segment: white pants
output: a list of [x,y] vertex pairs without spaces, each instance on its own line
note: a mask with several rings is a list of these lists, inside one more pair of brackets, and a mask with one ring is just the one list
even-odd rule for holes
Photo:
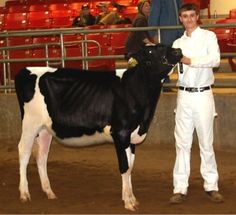
[[190,173],[190,156],[194,129],[196,129],[197,134],[199,143],[201,162],[200,170],[202,176],[204,180],[204,190],[207,191],[215,190],[218,191],[218,175],[217,168],[213,146],[213,125],[215,114],[216,116],[215,109],[214,99],[213,95],[212,90],[207,90],[203,92],[190,92],[179,90],[177,100],[177,106],[175,120],[175,132],[174,132],[176,143],[176,159],[173,173],[173,177],[174,193],[178,193],[187,194],[188,182],[189,177]]

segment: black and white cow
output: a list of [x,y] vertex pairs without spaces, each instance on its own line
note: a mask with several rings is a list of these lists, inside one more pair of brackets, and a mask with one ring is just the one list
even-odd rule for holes
[[146,135],[153,116],[162,86],[161,80],[166,76],[177,62],[181,59],[182,55],[181,50],[168,47],[159,44],[155,46],[146,46],[132,57],[139,63],[137,65],[127,70],[121,78],[111,73],[94,71],[85,71],[77,69],[41,67],[28,67],[20,71],[17,75],[15,81],[16,92],[20,107],[22,118],[22,135],[18,146],[19,150],[20,174],[20,182],[19,187],[21,200],[26,201],[30,200],[27,177],[27,167],[34,142],[37,144],[37,154],[36,159],[42,187],[48,198],[53,199],[56,197],[51,188],[47,172],[47,161],[49,149],[52,137],[56,137],[59,141],[65,144],[75,146],[83,146],[111,141],[115,144],[118,159],[120,172],[122,177],[122,198],[127,209],[131,210],[135,210],[138,203],[132,191],[131,174],[135,156],[135,144],[142,142]]

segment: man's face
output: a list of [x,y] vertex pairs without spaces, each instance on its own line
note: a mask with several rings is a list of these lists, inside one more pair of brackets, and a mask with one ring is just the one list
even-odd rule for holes
[[193,29],[197,27],[198,25],[199,14],[198,16],[196,13],[196,11],[192,10],[188,10],[190,11],[183,11],[180,16],[179,15],[180,20],[184,26],[186,30],[187,29]]

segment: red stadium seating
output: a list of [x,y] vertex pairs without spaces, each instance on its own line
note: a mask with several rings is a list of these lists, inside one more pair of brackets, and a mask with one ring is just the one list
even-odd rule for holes
[[9,0],[11,1],[6,1],[5,4],[6,8],[7,7],[18,5],[21,4],[19,5],[24,5],[24,2],[21,3],[19,0]]
[[8,40],[8,44],[12,46],[21,45],[33,44],[32,43],[32,38],[30,37],[9,37]]
[[49,9],[47,4],[32,4],[34,5],[30,5],[29,8],[29,12],[37,12],[48,11]]
[[[49,47],[48,50],[48,57],[51,58],[59,58],[61,57],[61,52],[59,48],[51,47]],[[34,49],[32,52],[33,59],[34,58],[46,58],[46,49],[44,48],[37,48],[39,49]],[[61,61],[60,59],[57,61],[50,61],[50,59],[49,58],[49,62],[48,62],[50,66],[61,66]],[[45,66],[48,64],[44,61],[39,61],[41,62],[31,62],[31,65],[36,66]]]
[[[94,60],[88,61],[88,69],[93,70],[102,70],[111,71],[115,71],[115,60],[109,59],[104,59],[100,60]],[[87,54],[89,56],[99,56],[99,52],[98,47],[88,47]],[[105,55],[103,56],[110,55],[114,55],[114,50],[110,47],[103,47],[101,51],[101,55]]]
[[89,2],[85,1],[80,1],[82,2],[74,2],[70,3],[70,9],[77,11],[80,11],[83,4],[87,4]]
[[231,11],[230,9],[229,18],[232,19],[236,19],[236,9],[232,9]]
[[8,13],[27,13],[29,9],[29,6],[27,5],[13,5],[8,8]]
[[72,26],[73,18],[71,17],[54,17],[56,18],[52,18],[51,27],[52,28],[67,28]]
[[[126,52],[125,43],[127,39],[129,32],[115,32],[111,33],[111,46],[113,47],[115,54],[119,54],[119,55],[127,53]],[[108,26],[111,28],[128,28],[133,26],[130,24],[122,24],[120,25],[114,25]]]
[[[9,50],[9,59],[20,59],[31,58],[32,56],[32,51],[27,49],[23,50],[22,49],[20,50]],[[32,65],[31,64],[30,62],[11,62],[10,65],[10,79],[13,80],[14,80],[15,76],[21,68],[28,66]]]
[[25,13],[8,13],[7,15],[6,13],[5,24],[4,28],[7,30],[22,30],[27,28],[27,14]]
[[54,4],[50,4],[49,6],[49,10],[53,11],[56,10],[66,10],[70,9],[69,6],[69,4],[65,3],[56,3]]
[[[81,57],[82,55],[81,50],[81,46],[77,45],[75,46],[66,46],[65,49],[65,57]],[[80,60],[75,60],[71,61],[67,60],[69,61],[65,61],[65,65],[66,67],[75,68],[82,68],[82,61]]]
[[30,12],[28,15],[28,26],[26,26],[30,29],[35,29],[46,28],[50,28],[51,26],[50,12],[48,11],[44,11],[40,12]]
[[[69,9],[70,10],[55,10],[51,11],[51,17],[53,18],[57,18],[62,17],[60,18],[67,17],[73,17],[74,15],[74,11]],[[72,25],[72,22],[71,23]]]
[[47,4],[61,4],[68,3],[68,1],[66,0],[45,0]]
[[217,37],[221,53],[222,52],[230,52],[230,48],[227,46],[229,45],[227,45],[231,38],[231,35],[232,33],[230,28],[216,28],[211,30],[214,31]]
[[27,4],[29,5],[40,4],[46,4],[46,0],[27,0]]
[[[90,47],[97,47],[96,41],[98,44],[99,43],[101,47],[108,46],[110,46],[110,34],[102,33],[95,33],[91,34],[87,34],[84,38],[84,39],[86,38],[88,40],[92,40],[86,44]],[[94,41],[96,42],[92,42],[93,41]]]
[[[231,40],[228,44],[229,47],[231,52],[236,52],[236,28],[235,28],[233,29],[232,30],[232,35],[231,33],[232,37]],[[236,71],[236,63],[233,59],[233,57],[230,57],[229,60],[229,62],[231,66],[232,71]]]

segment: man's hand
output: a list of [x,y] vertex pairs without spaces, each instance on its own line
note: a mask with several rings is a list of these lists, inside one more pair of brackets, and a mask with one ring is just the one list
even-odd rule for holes
[[188,65],[192,64],[191,63],[191,59],[185,56],[183,56],[183,58],[181,60],[182,63]]

